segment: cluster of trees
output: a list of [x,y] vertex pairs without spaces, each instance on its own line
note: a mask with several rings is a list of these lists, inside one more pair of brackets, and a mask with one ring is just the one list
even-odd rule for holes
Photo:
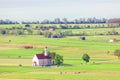
[[[55,53],[57,52],[48,52],[48,54],[53,60],[53,65],[57,65],[58,66],[62,65],[64,60],[63,61],[63,56],[62,56],[58,54]],[[43,52],[44,54],[44,51]]]
[[4,20],[0,20],[0,24],[19,24],[19,22],[10,20],[8,19]]
[[4,35],[8,34],[9,35],[29,35],[33,34],[33,30],[32,29],[28,29],[24,30],[25,29],[14,30],[4,29],[0,29],[0,34]]
[[[106,23],[107,19],[104,18],[98,19],[94,17],[95,18],[83,18],[75,19],[71,21],[66,18],[61,19],[59,18],[55,18],[52,22],[51,20],[47,20],[47,19],[40,22],[41,21],[23,21],[20,23],[25,24],[87,24],[100,23]],[[0,20],[0,24],[20,24],[16,21],[13,21],[8,19],[4,20]]]
[[59,24],[61,25],[48,26],[37,26],[34,28],[39,29],[46,30],[50,28],[54,28],[54,30],[57,29],[85,29],[98,28],[116,28],[120,27],[120,26],[116,25],[104,24],[96,24],[92,25],[88,24],[83,25],[75,24],[77,25],[64,24]]
[[[56,18],[53,20],[46,20],[48,19],[41,21],[21,21],[22,24],[95,24],[106,23],[110,24],[108,23],[112,24],[110,23],[115,23],[120,24],[120,18],[116,18],[108,19],[104,18],[98,19],[94,17],[95,18],[83,18],[75,19],[71,21],[66,18],[60,19],[61,18]],[[8,19],[4,20],[1,19],[0,22],[0,24],[21,24],[17,21],[13,21]]]
[[74,19],[73,21],[69,21],[67,18],[63,18],[62,20],[59,18],[55,18],[54,21],[46,20],[45,20],[40,23],[45,24],[88,24],[92,23],[90,24],[97,23],[106,23],[107,19],[103,18],[102,19],[98,19],[94,17],[95,18],[90,18],[84,19],[86,18]]
[[[84,29],[97,28],[105,28],[105,25],[103,24],[101,25],[94,25],[96,26],[88,25],[83,25],[85,26],[79,25],[59,25],[59,28],[62,29]],[[108,27],[108,26],[107,25],[107,27]]]

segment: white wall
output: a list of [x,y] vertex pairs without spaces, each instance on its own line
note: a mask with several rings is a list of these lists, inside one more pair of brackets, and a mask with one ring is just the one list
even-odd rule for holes
[[[45,66],[53,64],[51,59],[38,59],[36,55],[35,54],[32,61],[32,65],[35,66]],[[36,65],[34,65],[34,61],[36,61]]]
[[32,65],[35,66],[33,63],[34,63],[35,60],[36,62],[36,66],[40,65],[39,64],[39,61],[36,55],[35,54],[32,61]]

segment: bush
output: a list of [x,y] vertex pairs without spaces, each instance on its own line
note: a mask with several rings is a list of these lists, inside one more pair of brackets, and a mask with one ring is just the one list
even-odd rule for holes
[[82,58],[87,64],[89,62],[90,58],[88,54],[83,54]]
[[17,31],[18,36],[19,35],[23,35],[23,32],[21,31]]
[[59,65],[63,64],[63,56],[56,54],[55,57],[54,61],[57,66],[61,66]]
[[3,35],[4,35],[8,32],[6,30],[2,30],[1,33]]

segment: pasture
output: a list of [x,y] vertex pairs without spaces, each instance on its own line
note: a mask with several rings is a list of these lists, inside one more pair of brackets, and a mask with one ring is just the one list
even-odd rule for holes
[[[119,49],[120,49],[120,37],[118,36],[86,36],[86,40],[84,41],[78,40],[79,37],[77,36],[62,38],[57,39],[49,38],[45,38],[41,36],[37,35],[23,35],[19,36],[11,35],[0,35],[0,80],[120,80],[120,59],[119,61],[115,55],[114,57],[114,50]],[[64,58],[64,63],[62,66],[58,67],[54,66],[48,67],[32,67],[32,57],[37,53],[42,53],[43,49],[46,46],[48,46],[49,51],[54,52],[63,56]],[[86,53],[90,55],[90,61],[87,65],[81,58],[84,53]],[[109,41],[110,37],[111,38],[115,38],[119,41],[111,43]],[[33,46],[33,49],[26,49],[22,46],[26,46],[24,45],[29,45]],[[18,66],[21,64],[23,66]],[[8,41],[11,40],[11,42]]]

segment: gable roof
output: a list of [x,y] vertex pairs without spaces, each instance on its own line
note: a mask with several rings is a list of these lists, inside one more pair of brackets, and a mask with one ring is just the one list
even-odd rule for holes
[[50,56],[46,56],[43,54],[36,54],[37,58],[40,59],[51,59],[51,57]]

